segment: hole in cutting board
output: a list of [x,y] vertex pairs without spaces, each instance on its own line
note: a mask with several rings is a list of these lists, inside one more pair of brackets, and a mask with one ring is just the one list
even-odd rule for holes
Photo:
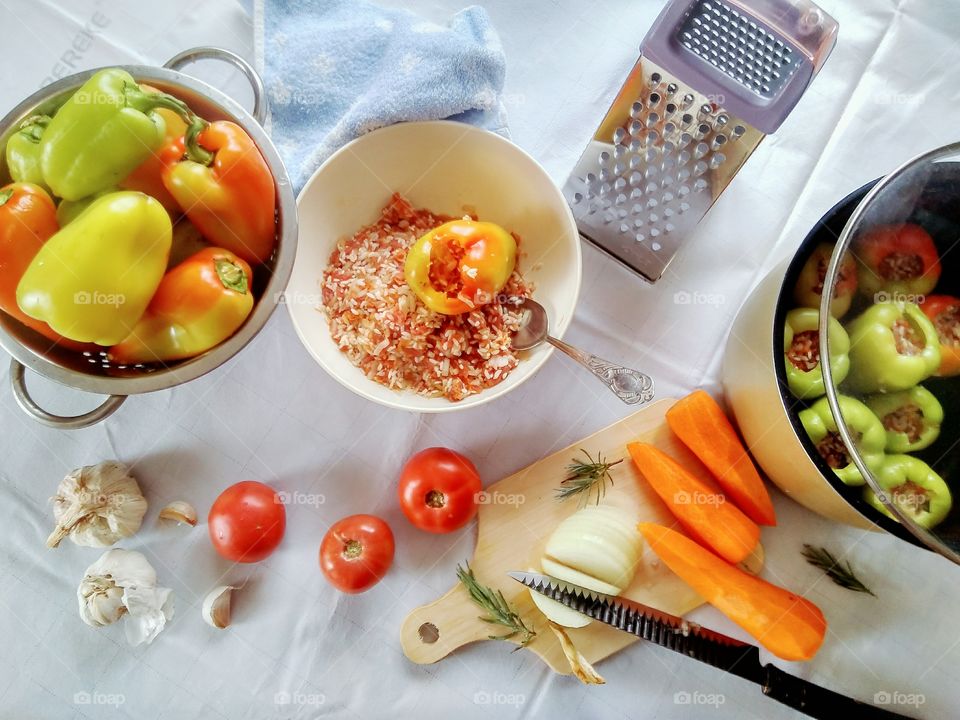
[[433,623],[425,622],[418,629],[418,634],[422,642],[426,644],[434,644],[439,638],[439,630]]

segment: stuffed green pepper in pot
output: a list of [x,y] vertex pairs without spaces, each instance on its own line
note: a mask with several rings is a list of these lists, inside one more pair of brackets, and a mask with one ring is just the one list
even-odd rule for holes
[[[844,484],[854,486],[864,485],[865,481],[846,448],[826,398],[821,398],[810,407],[799,413],[799,418],[808,436],[823,459]],[[838,394],[838,400],[845,423],[854,437],[861,456],[868,467],[875,472],[883,465],[886,434],[880,421],[868,407],[854,398]]]
[[[835,246],[822,242],[815,249],[802,268],[794,288],[794,299],[800,307],[819,308],[820,306],[826,272]],[[831,315],[836,318],[842,317],[850,308],[857,289],[857,264],[848,252],[841,261],[831,303]]]
[[927,448],[938,438],[944,417],[943,408],[935,396],[922,386],[916,386],[911,389],[894,393],[873,395],[866,399],[866,404],[878,417],[886,430],[887,438],[886,451],[890,453],[905,453],[917,451]]
[[[786,375],[790,391],[796,398],[813,399],[825,394],[823,375],[820,366],[819,321],[819,311],[811,308],[797,308],[787,314],[784,332],[784,344]],[[848,334],[834,317],[830,317],[828,329],[830,348],[830,361],[834,381],[837,385],[844,380],[850,368]]]
[[[880,485],[889,495],[894,503],[921,527],[929,529],[941,522],[948,514],[952,506],[952,500],[949,488],[942,478],[924,462],[908,455],[899,454],[886,456],[879,472],[874,472]],[[864,488],[864,498],[866,502],[887,516],[895,519],[893,515],[880,500],[870,487]]]
[[909,389],[934,374],[940,365],[939,339],[935,327],[915,303],[879,303],[868,308],[849,325],[851,371],[846,381],[854,391],[866,393],[893,392]]

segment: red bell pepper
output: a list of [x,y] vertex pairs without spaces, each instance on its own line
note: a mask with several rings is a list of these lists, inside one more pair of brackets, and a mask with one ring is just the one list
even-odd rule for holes
[[248,264],[231,252],[217,248],[205,248],[166,272],[147,308],[129,336],[110,350],[110,360],[123,364],[173,361],[196,356],[214,347],[234,334],[251,313],[254,303],[251,287],[252,272]]
[[914,296],[902,298],[907,302],[918,302],[917,297],[931,292],[939,279],[942,270],[936,246],[930,235],[921,226],[911,223],[875,227],[856,239],[853,246],[853,253],[858,263],[859,286],[862,293],[878,302],[898,301],[897,295]]
[[[186,136],[167,146],[162,152],[163,182],[183,211],[212,245],[229,250],[254,266],[269,260],[276,244],[275,223],[276,193],[272,174],[257,146],[242,128],[230,121],[216,121],[201,127],[190,126]],[[194,130],[199,130],[195,139],[204,158],[195,160],[186,157],[185,148],[192,143]]]
[[933,295],[925,298],[921,308],[925,315],[932,321],[940,341],[940,366],[935,374],[942,377],[953,376],[960,374],[960,298],[944,295]]
[[30,317],[20,309],[16,299],[16,288],[23,274],[41,247],[59,228],[56,219],[56,207],[47,192],[37,185],[28,183],[12,183],[0,189],[0,309],[50,340],[62,345],[76,349],[87,346],[66,339],[51,329],[46,323]]

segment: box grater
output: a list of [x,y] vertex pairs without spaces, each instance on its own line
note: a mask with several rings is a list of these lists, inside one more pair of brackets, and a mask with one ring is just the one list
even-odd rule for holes
[[661,12],[641,45],[641,55],[563,188],[583,237],[615,259],[653,283],[659,279],[683,242],[764,137],[777,129],[800,98],[834,47],[838,25],[831,17],[807,0],[672,0]]

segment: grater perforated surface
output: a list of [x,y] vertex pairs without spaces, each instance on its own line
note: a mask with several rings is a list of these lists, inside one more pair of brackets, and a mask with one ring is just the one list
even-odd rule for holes
[[661,276],[683,239],[693,229],[764,135],[711,103],[706,96],[681,83],[665,71],[641,57],[563,188],[583,236],[610,255],[653,282]]
[[800,53],[771,32],[769,28],[721,0],[700,0],[691,7],[685,20],[678,29],[677,38],[681,45],[712,65],[733,80],[765,98],[775,97],[802,63]]

